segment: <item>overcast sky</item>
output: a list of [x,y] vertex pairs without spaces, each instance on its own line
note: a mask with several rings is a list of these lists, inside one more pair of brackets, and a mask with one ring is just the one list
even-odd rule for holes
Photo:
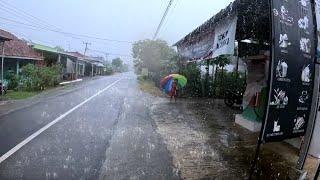
[[[84,48],[83,42],[91,42],[89,49],[116,54],[131,55],[131,44],[127,43],[120,43],[80,37],[72,37],[68,35],[52,32],[46,29],[50,29],[77,34],[130,42],[150,38],[153,36],[167,5],[170,0],[0,0],[0,28],[9,31],[22,38],[46,45],[55,46],[61,46],[67,50],[83,52]],[[160,32],[158,37],[167,41],[171,45],[183,37],[229,4],[233,0],[174,0],[165,22]],[[89,51],[88,54],[105,56],[100,52]],[[12,9],[12,6],[28,13],[23,14],[20,10]],[[121,57],[127,61],[131,57]],[[35,19],[27,15],[30,14],[38,19]],[[115,57],[115,55],[109,55],[110,59]],[[29,24],[34,27],[27,26]]]

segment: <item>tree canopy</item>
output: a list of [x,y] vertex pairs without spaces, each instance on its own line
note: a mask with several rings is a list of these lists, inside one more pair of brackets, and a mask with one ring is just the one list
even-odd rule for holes
[[115,67],[119,68],[122,67],[123,63],[123,62],[120,58],[116,58],[112,60],[112,66]]
[[118,58],[113,59],[111,63],[111,64],[113,71],[118,72],[125,72],[129,71],[129,66],[127,64],[123,63],[123,60],[118,57]]
[[231,60],[230,61],[230,56],[228,55],[222,55],[218,57],[212,62],[215,64],[219,66],[220,67],[225,67],[226,65],[230,64]]
[[149,71],[154,72],[159,72],[164,62],[170,60],[176,54],[173,48],[170,47],[166,41],[160,40],[150,40],[149,39],[140,41],[134,43],[132,49],[132,53],[134,60],[136,70],[140,70],[143,68],[148,68]]

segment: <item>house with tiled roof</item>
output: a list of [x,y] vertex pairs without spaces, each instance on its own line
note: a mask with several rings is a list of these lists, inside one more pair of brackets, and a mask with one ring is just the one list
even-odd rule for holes
[[64,51],[59,48],[55,48],[48,46],[40,44],[32,43],[30,43],[30,47],[31,47],[37,52],[41,54],[44,59],[45,65],[48,66],[59,64],[62,66],[63,70],[61,76],[63,80],[73,80],[77,78],[76,73],[76,69],[77,57]]
[[95,69],[95,62],[91,61],[90,58],[78,52],[69,52],[65,51],[60,48],[55,48],[40,44],[32,43],[29,45],[37,52],[41,54],[44,59],[45,64],[46,66],[50,66],[55,64],[59,64],[62,65],[63,70],[62,74],[62,78],[65,80],[74,80],[80,77],[89,76],[96,73],[92,73]]
[[38,65],[43,65],[43,58],[40,53],[36,52],[35,50],[31,48],[25,40],[20,39],[11,33],[0,29],[0,35],[1,37],[5,37],[12,40],[4,42],[4,74],[5,74],[9,71],[13,71],[18,74],[23,66],[28,64],[30,63]]
[[69,54],[75,57],[77,57],[77,69],[78,77],[89,76],[91,75],[91,68],[92,64],[91,63],[86,57],[86,56],[78,52],[66,52]]
[[78,67],[79,73],[81,73],[85,76],[92,76],[99,75],[103,75],[104,67],[103,61],[105,61],[99,58],[90,56],[86,56],[78,52],[68,52],[68,53],[78,57],[78,62],[79,66]]
[[94,65],[94,69],[93,71],[94,75],[103,75],[105,70],[105,66],[104,64],[105,62],[103,57],[98,57],[90,56],[90,58],[89,58],[93,65]]

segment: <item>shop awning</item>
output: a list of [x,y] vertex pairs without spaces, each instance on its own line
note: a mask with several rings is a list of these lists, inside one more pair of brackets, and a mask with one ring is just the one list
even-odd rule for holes
[[33,43],[31,45],[33,49],[40,51],[42,51],[51,53],[55,54],[59,54],[67,56],[71,58],[78,58],[78,56],[74,54],[68,52],[62,51],[56,48],[53,48],[49,46]]
[[[190,33],[178,42],[174,44],[182,54],[180,53],[183,57],[189,60],[211,58],[210,54],[212,50],[214,43],[213,37],[214,38],[216,29],[223,23],[227,21],[233,17],[237,17],[237,21],[235,39],[239,42],[242,40],[249,39],[261,42],[262,45],[269,42],[270,33],[269,29],[270,23],[270,10],[268,0],[236,0],[203,24]],[[242,43],[239,43],[239,52],[242,56]]]
[[96,63],[94,64],[98,67],[103,67],[105,66],[101,63]]
[[0,35],[0,42],[8,41],[12,40],[10,38],[3,36]]

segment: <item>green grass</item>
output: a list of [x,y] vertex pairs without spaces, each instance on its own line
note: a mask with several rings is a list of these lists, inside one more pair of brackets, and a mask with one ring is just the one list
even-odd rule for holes
[[146,92],[154,96],[160,96],[160,97],[164,96],[164,95],[160,89],[156,87],[154,82],[150,80],[139,79],[139,87],[141,90]]
[[[34,96],[40,94],[40,93],[45,94],[55,91],[59,88],[57,87],[49,87],[41,91],[20,91],[8,90],[6,95],[3,97],[2,98],[0,94],[0,99],[11,100],[20,100],[29,98]],[[60,89],[67,90],[74,88],[76,86],[73,84],[67,84],[69,85],[65,85],[61,87],[60,88]]]
[[4,97],[4,98],[13,100],[17,100],[26,99],[34,96],[40,93],[38,92],[33,92],[21,91],[17,91],[9,90],[5,96]]

